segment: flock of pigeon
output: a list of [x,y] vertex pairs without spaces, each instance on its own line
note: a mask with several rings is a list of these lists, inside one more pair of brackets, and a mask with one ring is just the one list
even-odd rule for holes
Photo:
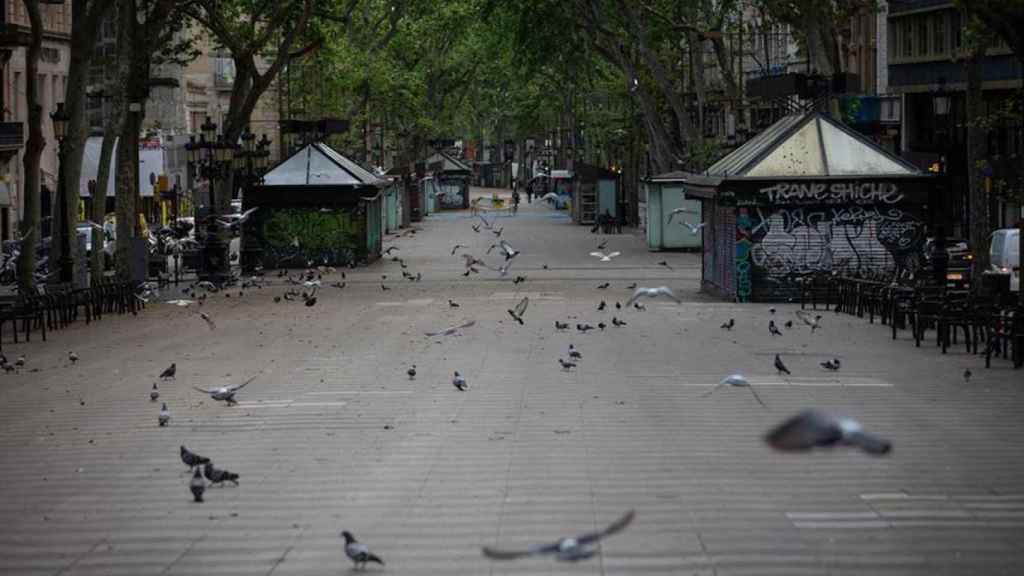
[[[858,447],[868,454],[881,455],[890,452],[892,443],[867,432],[854,420],[836,417],[817,410],[804,410],[781,423],[762,437],[771,448],[783,451],[807,451],[815,448],[845,445]],[[596,554],[600,540],[624,530],[634,519],[635,511],[629,511],[603,529],[515,551],[483,547],[483,555],[494,560],[509,560],[538,555],[553,555],[557,560],[573,562],[587,559]],[[494,265],[466,251],[467,245],[457,244],[450,250],[453,257],[461,250],[464,267],[463,277],[478,274],[485,268],[504,278],[521,252],[501,237],[505,229],[496,227],[494,221],[480,215],[480,222],[472,226],[474,233],[492,233],[495,240],[486,251],[486,256],[498,249],[501,260]],[[239,485],[239,474],[216,467],[210,459],[189,450],[182,444],[179,457],[191,472],[189,488],[195,502],[202,502],[208,486]],[[294,286],[274,301],[302,299],[306,306],[313,306],[325,272],[335,272],[309,263],[307,270],[297,279],[283,271],[278,275]],[[614,302],[615,310],[629,309],[645,310],[644,299],[665,298],[678,304],[682,300],[667,286],[642,287],[635,283],[625,287],[633,292],[625,304]],[[384,564],[383,560],[347,531],[343,531],[345,553],[358,569],[370,563]],[[198,282],[183,290],[191,298],[168,301],[174,305],[187,307],[195,303],[200,307],[209,294],[225,290],[208,282]],[[214,400],[230,405],[236,404],[235,395],[257,376],[240,383],[210,388],[193,387]],[[704,396],[708,396],[725,386],[747,388],[761,406],[765,405],[747,378],[739,373],[724,378]],[[577,367],[584,354],[570,343],[566,356],[557,358],[561,369],[569,371]],[[525,325],[529,299],[525,297],[506,312],[517,325]],[[452,336],[475,325],[474,319],[441,330],[425,332],[428,337]],[[590,255],[605,263],[622,254],[618,251],[607,251],[606,239]],[[820,328],[821,317],[797,312],[797,318],[813,332]],[[455,370],[451,383],[460,393],[470,390],[466,378]],[[162,403],[158,415],[158,426],[170,426],[171,414],[166,403]],[[776,337],[784,334],[775,322],[775,308],[770,308],[772,317],[768,325],[769,335]],[[21,356],[12,366],[0,353],[0,366],[9,371],[25,365],[25,359]],[[423,276],[406,272],[407,264],[399,258],[393,257],[401,266],[403,277],[417,283]],[[160,382],[175,379],[177,364],[172,364],[159,375]],[[788,376],[792,373],[777,354],[774,359],[774,367],[779,374]],[[258,271],[257,275],[243,283],[243,287],[262,288],[262,272]],[[834,372],[840,370],[840,360],[834,358],[821,363],[823,369]],[[157,403],[160,397],[159,384],[154,382],[150,391],[150,402]],[[157,295],[155,286],[145,286],[140,298],[147,299]],[[217,326],[206,313],[199,311],[200,316],[212,331]],[[596,328],[591,324],[577,323],[576,328],[581,334]],[[569,322],[555,321],[555,331],[569,330]],[[731,332],[736,326],[735,319],[731,318],[720,327]],[[407,377],[413,381],[417,375],[416,365],[407,369]],[[618,328],[628,324],[614,315],[611,323]],[[517,276],[512,280],[516,286],[526,281],[526,276]],[[602,299],[596,308],[605,311],[610,305]],[[345,275],[342,271],[342,282],[332,284],[338,288],[345,288]],[[610,282],[596,286],[600,290],[608,290]],[[459,308],[459,303],[448,299],[450,308]],[[79,358],[71,351],[69,361],[73,364]],[[702,225],[690,225],[695,235]],[[783,324],[787,330],[794,326],[791,320]],[[603,331],[607,326],[600,321],[596,327]],[[398,248],[390,247],[384,253],[389,255]],[[380,288],[385,291],[390,289],[383,281]],[[665,261],[658,264],[671,269]],[[686,212],[679,208],[673,215]],[[197,298],[196,290],[204,291]]]

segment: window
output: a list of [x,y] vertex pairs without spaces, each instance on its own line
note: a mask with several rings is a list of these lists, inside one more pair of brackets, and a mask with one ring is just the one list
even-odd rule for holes
[[902,20],[899,29],[900,35],[901,33],[902,56],[908,58],[913,56],[913,50],[912,19],[907,18]]
[[928,30],[928,18],[920,16],[915,18],[916,22],[914,33],[916,36],[917,51],[916,55],[920,56],[924,56],[929,53]]
[[944,54],[946,51],[946,35],[945,30],[946,22],[944,13],[939,13],[932,16],[932,25],[933,35],[932,52],[935,54]]
[[950,28],[951,32],[951,47],[953,51],[959,51],[962,47],[962,36],[961,13],[958,11],[952,11],[949,15]]

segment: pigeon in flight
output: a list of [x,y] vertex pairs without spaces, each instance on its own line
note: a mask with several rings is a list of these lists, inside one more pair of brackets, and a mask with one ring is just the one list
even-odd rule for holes
[[483,547],[482,551],[484,556],[493,560],[512,560],[530,556],[554,554],[557,561],[574,562],[584,560],[594,556],[598,550],[596,545],[603,539],[622,531],[630,524],[636,514],[631,510],[603,530],[586,533],[573,537],[562,538],[551,544],[532,545],[521,551],[508,551],[495,549],[488,547]]
[[258,373],[241,384],[224,386],[208,389],[199,388],[194,386],[195,390],[208,394],[213,400],[220,401],[224,401],[229,405],[237,404],[235,398],[235,394],[258,376]]
[[346,530],[342,532],[342,536],[345,540],[345,552],[347,557],[352,560],[356,568],[365,568],[366,563],[373,562],[384,565],[384,561],[379,557],[372,553],[366,545],[361,543],[356,540],[352,533]]
[[728,322],[722,324],[720,328],[727,330],[732,330],[735,324],[735,320],[734,318],[730,318]]
[[156,381],[155,383],[154,381],[150,394],[150,398],[153,402],[157,401],[160,395],[159,392]]
[[210,330],[216,330],[216,324],[209,315],[204,312],[199,312],[199,316],[205,321]]
[[459,248],[466,248],[467,246],[459,244],[457,244],[452,248],[451,253],[451,255],[454,256],[456,252]]
[[695,210],[687,208],[677,208],[671,211],[667,222],[670,224],[675,216],[679,214],[697,214],[699,213]]
[[567,323],[563,323],[556,320],[554,324],[555,324],[556,331],[557,330],[564,330],[569,328],[569,324]]
[[478,213],[478,218],[480,219],[482,224],[486,229],[491,230],[493,226],[493,222],[486,219],[483,214]]
[[494,249],[498,247],[498,243],[494,243],[489,246],[485,253],[485,254],[489,255]]
[[573,360],[581,360],[582,356],[580,352],[576,349],[573,344],[569,344],[568,356]]
[[835,359],[825,361],[819,364],[825,369],[831,371],[838,371],[840,368],[840,362],[838,358],[833,358]]
[[468,385],[464,377],[457,371],[455,370],[452,382],[453,386],[460,391],[464,391],[468,389]]
[[499,244],[505,254],[506,261],[510,260],[520,254],[520,251],[513,249],[509,243],[505,240],[501,240]]
[[627,307],[632,304],[642,297],[646,297],[651,298],[661,296],[666,296],[677,303],[681,303],[681,301],[668,286],[660,286],[651,288],[643,287],[636,288],[633,294],[626,304]]
[[774,320],[770,320],[769,325],[769,331],[772,336],[781,336],[782,334],[780,330],[779,330],[774,322]]
[[478,224],[476,225],[471,225],[471,227],[475,233],[479,233],[480,231],[480,225]]
[[438,336],[449,336],[455,334],[460,330],[475,325],[475,320],[471,320],[467,322],[457,326],[453,326],[440,331],[430,332],[425,332],[424,334],[429,337]]
[[161,427],[165,427],[169,423],[171,416],[168,408],[166,404],[167,403],[163,403],[160,411],[158,415],[158,425]]
[[516,306],[514,309],[509,309],[507,311],[513,319],[517,321],[520,325],[524,325],[524,322],[522,318],[527,308],[529,302],[528,297],[524,297]]
[[176,374],[176,363],[172,363],[169,367],[164,370],[160,375],[160,379],[174,379]]
[[203,471],[206,479],[210,481],[212,485],[219,485],[226,481],[231,481],[236,487],[238,484],[239,474],[228,471],[215,468],[212,462],[208,462],[203,466]]
[[182,444],[180,447],[180,457],[184,464],[191,469],[197,466],[203,465],[210,461],[210,459],[199,455],[190,451]]
[[777,353],[774,360],[774,366],[778,373],[781,374],[791,375],[790,371],[785,365]]
[[410,380],[414,380],[417,373],[416,370],[416,365],[414,364],[407,370],[407,374],[408,374]]
[[761,406],[766,408],[766,406],[760,398],[748,380],[743,376],[739,374],[734,374],[728,376],[720,381],[719,384],[714,387],[702,396],[709,396],[712,394],[722,386],[727,385],[735,387],[740,387],[749,389],[754,397]]
[[561,365],[562,369],[568,371],[577,366],[577,364],[571,361],[567,361],[559,357],[559,364]]
[[707,223],[701,222],[697,224],[692,224],[682,220],[682,224],[688,228],[692,236],[696,236],[699,232]]
[[856,446],[873,455],[884,455],[891,451],[893,445],[890,441],[865,432],[861,424],[850,418],[837,418],[814,409],[807,409],[783,422],[764,436],[765,442],[775,449],[782,451],[805,451],[818,447],[834,446],[840,444]]
[[203,495],[205,491],[205,482],[203,481],[201,469],[197,467],[195,468],[193,476],[190,482],[190,490],[193,495],[195,502],[203,503]]
[[599,258],[601,262],[609,262],[615,257],[620,255],[622,253],[617,251],[606,254],[600,251],[595,251],[590,253],[590,255]]

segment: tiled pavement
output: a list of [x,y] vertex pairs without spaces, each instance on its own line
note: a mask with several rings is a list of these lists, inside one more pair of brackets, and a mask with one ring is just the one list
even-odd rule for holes
[[[699,256],[647,253],[634,235],[613,236],[608,246],[625,254],[605,265],[586,255],[597,243],[587,230],[525,203],[519,217],[501,219],[507,240],[524,252],[511,271],[529,277],[519,288],[489,272],[464,280],[452,243],[470,244],[479,256],[493,238],[472,233],[469,220],[446,213],[423,223],[418,234],[388,241],[424,280],[417,285],[401,280],[398,264],[386,261],[348,275],[347,289],[324,288],[316,308],[270,301],[281,286],[212,298],[204,308],[218,321],[212,332],[189,310],[153,304],[138,318],[113,318],[55,333],[47,344],[4,345],[8,359],[26,353],[29,370],[0,377],[0,574],[336,574],[350,571],[337,533],[349,528],[389,562],[368,571],[392,574],[1017,574],[1024,572],[1024,464],[1021,459],[1024,374],[998,362],[991,371],[958,349],[943,357],[934,348],[889,341],[887,329],[828,313],[818,334],[796,329],[772,340],[767,333],[768,307],[716,302],[697,293]],[[892,456],[875,459],[849,450],[794,456],[772,453],[758,439],[767,427],[805,405],[852,414],[896,444]],[[480,545],[518,546],[602,525],[631,507],[638,511],[633,526],[605,543],[600,556],[573,566],[546,558],[494,564],[480,555]],[[209,488],[206,504],[191,503],[177,446],[184,444],[241,475],[240,487]],[[627,282],[674,285],[687,303],[649,302],[646,312],[595,312],[598,300],[625,301]],[[172,359],[178,362],[178,379],[160,386],[174,416],[170,428],[160,429],[147,393],[154,379]],[[257,374],[235,408],[213,403],[190,387],[241,381]],[[614,314],[629,325],[601,333],[554,332],[554,319],[609,323]],[[706,390],[726,374],[739,371],[750,376],[767,409],[743,389]],[[572,341],[585,355],[578,371],[563,372],[556,363]],[[460,337],[426,338],[421,332],[476,318]],[[505,312],[524,294],[531,298],[524,327],[512,323]],[[770,366],[774,353],[782,353],[796,376],[783,381]],[[823,374],[816,363],[836,355],[844,361],[839,374]],[[471,390],[459,394],[449,383],[453,369],[465,373]],[[730,316],[738,320],[732,334],[717,327]],[[966,365],[975,369],[970,385],[959,378]],[[73,348],[83,360],[67,366],[66,353]],[[413,362],[420,373],[413,382],[404,373]],[[777,316],[791,318],[794,306],[780,306]]]

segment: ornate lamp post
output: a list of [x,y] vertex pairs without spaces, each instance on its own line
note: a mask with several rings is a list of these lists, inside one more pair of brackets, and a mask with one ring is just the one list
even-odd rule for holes
[[209,212],[205,220],[206,232],[201,253],[201,278],[219,284],[227,280],[228,271],[227,244],[220,239],[215,190],[217,182],[229,177],[235,146],[227,142],[222,134],[217,135],[217,125],[208,117],[200,128],[201,132],[198,141],[192,136],[186,146],[193,172],[197,177],[207,179],[209,183]]
[[73,270],[73,262],[71,254],[71,240],[69,231],[70,220],[66,186],[61,168],[63,168],[65,156],[65,149],[64,142],[66,135],[69,117],[65,110],[63,102],[58,102],[54,112],[50,114],[53,125],[54,135],[58,142],[58,179],[57,188],[58,204],[60,211],[60,228],[61,256],[58,264],[59,268],[59,281],[66,284],[72,282]]

